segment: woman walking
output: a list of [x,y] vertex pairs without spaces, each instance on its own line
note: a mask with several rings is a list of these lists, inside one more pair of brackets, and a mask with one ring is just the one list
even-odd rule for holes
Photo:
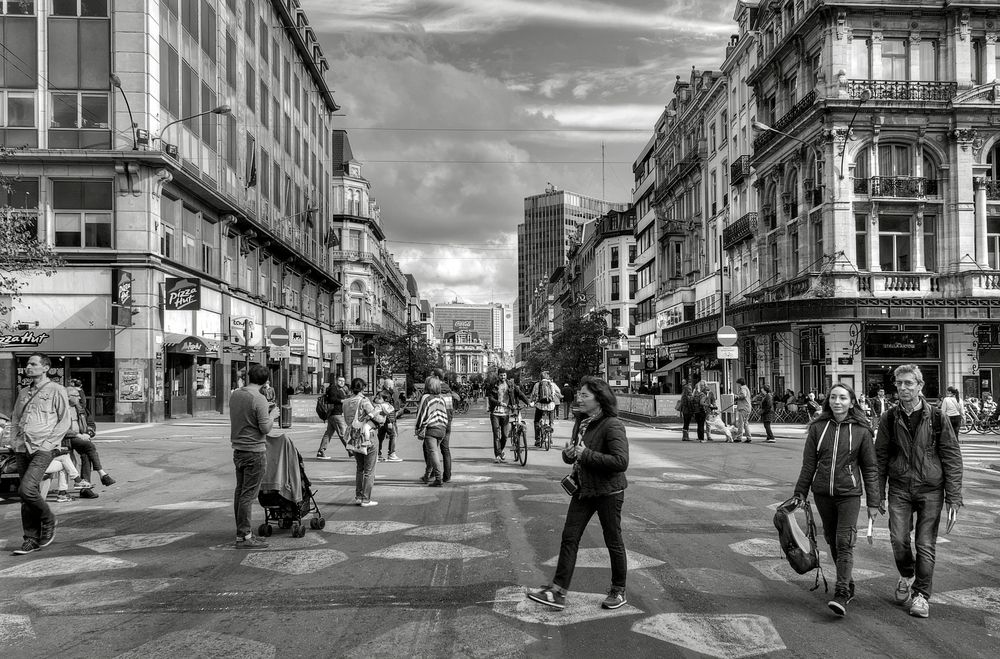
[[415,426],[416,437],[423,439],[426,464],[425,476],[420,480],[432,487],[443,487],[443,480],[450,480],[451,473],[447,473],[444,466],[441,444],[450,431],[452,419],[452,411],[442,396],[442,381],[436,377],[432,377],[427,380],[425,391],[427,395],[423,397],[416,415]]
[[941,401],[940,407],[942,412],[947,416],[953,427],[956,437],[959,433],[959,429],[961,425],[965,410],[960,398],[959,392],[955,386],[948,386],[946,395]]
[[846,606],[854,598],[853,563],[853,549],[855,544],[863,481],[869,519],[876,518],[882,504],[872,432],[853,389],[841,382],[832,387],[818,415],[808,427],[801,469],[793,497],[804,501],[811,486],[818,513],[822,520],[825,537],[836,565],[837,574],[834,598],[828,602],[828,607],[840,616],[846,615]]
[[366,383],[362,378],[354,378],[351,383],[352,396],[343,400],[343,411],[348,427],[348,434],[353,438],[358,432],[363,433],[367,449],[365,453],[353,452],[356,462],[356,490],[354,504],[365,507],[378,505],[378,502],[371,499],[377,461],[377,452],[371,436],[378,422],[376,418],[377,411],[372,403],[364,394]]
[[628,442],[624,425],[617,417],[616,398],[606,381],[593,377],[587,377],[582,380],[576,399],[580,413],[574,426],[572,444],[567,444],[561,453],[565,463],[573,465],[573,476],[578,488],[571,496],[563,531],[558,561],[552,584],[527,594],[529,599],[562,610],[575,567],[579,542],[592,516],[597,513],[611,560],[611,588],[601,606],[606,609],[617,609],[626,603],[627,558],[621,530],[621,516],[627,482],[625,474],[629,460]]
[[682,441],[691,441],[689,434],[689,429],[690,423],[694,415],[692,401],[693,392],[691,384],[684,378],[682,381],[682,390],[678,408],[681,414],[683,422]]

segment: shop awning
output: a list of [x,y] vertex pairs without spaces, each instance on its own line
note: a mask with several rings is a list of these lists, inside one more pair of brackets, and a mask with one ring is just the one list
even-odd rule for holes
[[164,336],[164,344],[165,352],[170,353],[196,355],[201,355],[216,354],[218,349],[217,344],[195,336],[176,333],[166,333]]
[[681,367],[689,362],[699,358],[699,356],[686,356],[674,360],[665,365],[654,372],[653,376],[657,377],[666,375],[671,371]]

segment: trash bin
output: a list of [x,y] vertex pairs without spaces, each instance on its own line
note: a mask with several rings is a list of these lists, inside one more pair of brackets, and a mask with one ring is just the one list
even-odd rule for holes
[[292,424],[292,406],[286,403],[287,404],[282,405],[280,412],[280,428],[284,429],[286,428],[290,428]]

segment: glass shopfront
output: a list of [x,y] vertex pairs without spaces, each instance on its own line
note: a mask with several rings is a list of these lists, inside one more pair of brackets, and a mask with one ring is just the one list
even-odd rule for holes
[[942,368],[941,353],[941,327],[932,325],[896,325],[892,326],[876,326],[867,329],[864,347],[864,395],[875,396],[879,388],[883,388],[890,397],[896,392],[893,370],[900,365],[912,363],[918,365],[924,378],[923,395],[928,398],[939,398],[943,390],[941,379]]

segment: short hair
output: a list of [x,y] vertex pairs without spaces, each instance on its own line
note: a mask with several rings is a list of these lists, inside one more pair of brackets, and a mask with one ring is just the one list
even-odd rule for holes
[[741,386],[746,384],[745,380],[741,377],[736,379],[736,384],[741,385]]
[[592,376],[587,376],[582,379],[580,386],[581,389],[585,387],[592,393],[600,406],[604,416],[613,417],[617,417],[617,399],[607,382],[599,378]]
[[254,385],[262,385],[267,383],[270,378],[270,372],[268,368],[259,364],[255,364],[250,367],[249,372],[249,382]]
[[442,389],[442,382],[438,377],[430,376],[425,384],[425,392],[433,395],[437,395],[441,393]]
[[361,378],[354,378],[351,382],[351,391],[356,394],[364,391],[366,384],[365,380]]
[[32,357],[38,356],[41,364],[47,368],[45,369],[50,369],[52,364],[51,359],[46,353],[38,352],[33,352],[28,356],[29,361]]
[[550,378],[550,374],[548,370],[543,370],[540,375],[542,380],[543,379],[548,379]]
[[763,391],[769,394],[772,390],[771,386],[765,383],[762,387]]
[[497,371],[497,375],[506,375],[509,371],[505,368],[499,368]]
[[912,364],[904,364],[896,368],[893,373],[895,379],[898,379],[901,375],[912,374],[916,380],[918,384],[923,384],[924,382],[921,370],[918,365],[910,363]]
[[66,387],[67,396],[77,396],[77,397],[81,396],[81,392],[79,388],[75,386]]

